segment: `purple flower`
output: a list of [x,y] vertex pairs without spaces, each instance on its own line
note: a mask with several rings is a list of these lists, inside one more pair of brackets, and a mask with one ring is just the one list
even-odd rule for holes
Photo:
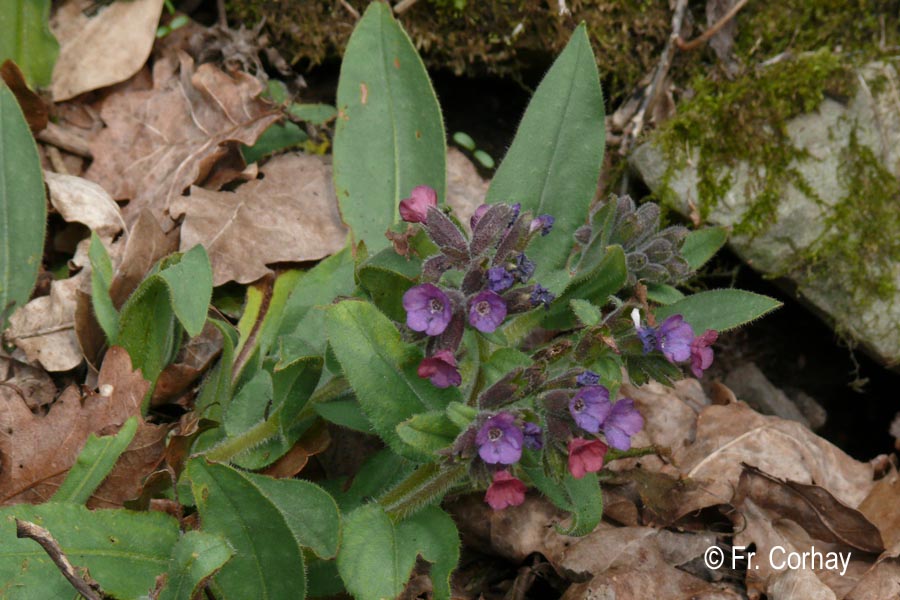
[[608,449],[607,445],[599,440],[587,440],[580,438],[574,438],[568,442],[568,468],[573,477],[577,479],[583,478],[586,473],[600,471],[603,467],[605,455]]
[[717,340],[718,334],[715,330],[706,330],[703,334],[694,338],[690,345],[691,361],[691,368],[692,372],[698,379],[702,377],[703,371],[709,368],[713,362],[714,354],[711,345]]
[[521,203],[516,203],[511,206],[512,210],[512,215],[508,225],[510,228],[519,216],[521,209]]
[[493,481],[487,490],[485,496],[485,501],[495,510],[502,510],[510,506],[517,506],[523,503],[525,498],[525,494],[527,489],[524,483],[504,470],[495,472],[493,476]]
[[492,291],[486,290],[479,293],[471,302],[469,313],[469,323],[478,330],[484,333],[492,333],[502,323],[507,314],[507,308],[503,299],[496,293]]
[[549,234],[555,222],[555,218],[550,215],[546,214],[538,217],[532,220],[529,227],[529,233],[533,233],[539,229],[541,230],[541,236],[545,236]]
[[644,424],[643,418],[634,406],[633,400],[629,398],[623,398],[613,404],[611,410],[602,424],[603,432],[610,446],[619,450],[628,450],[631,446],[630,438],[641,430]]
[[415,331],[424,332],[428,335],[433,336],[441,334],[447,327],[451,320],[452,310],[450,299],[437,287],[432,284],[426,283],[411,288],[404,294],[402,303],[407,313],[407,325]]
[[603,386],[595,385],[581,388],[569,401],[569,410],[577,425],[586,431],[593,433],[598,433],[602,422],[606,419],[613,407],[610,401],[608,389]]
[[437,207],[437,195],[435,190],[428,186],[418,186],[412,189],[410,197],[403,200],[399,203],[399,210],[401,218],[406,222],[417,223],[422,223],[426,221],[428,211],[429,207]]
[[535,270],[535,263],[526,257],[524,253],[521,253],[515,257],[516,263],[513,272],[514,276],[522,283],[526,283],[532,276]]
[[525,422],[523,427],[524,439],[524,443],[525,447],[535,450],[539,450],[543,447],[542,432],[541,427],[534,423],[530,422]]
[[576,381],[577,385],[581,387],[588,386],[593,386],[598,384],[600,378],[598,374],[590,370],[586,370],[577,376]]
[[479,455],[487,464],[514,464],[520,459],[524,440],[523,432],[515,423],[515,417],[511,413],[501,412],[488,419],[476,434],[476,443],[479,447]]
[[477,224],[487,211],[489,208],[489,204],[482,204],[476,208],[474,212],[470,218],[470,225],[472,230],[474,230]]
[[459,386],[461,383],[461,376],[457,368],[457,364],[454,356],[452,352],[446,349],[437,351],[433,355],[422,360],[417,370],[418,376],[422,378],[429,378],[432,384],[440,388],[446,388],[452,386]]
[[530,301],[532,306],[536,306],[543,304],[549,310],[550,303],[555,299],[555,295],[547,289],[538,284],[536,284],[530,296]]
[[691,356],[691,344],[694,338],[694,333],[690,325],[685,321],[681,315],[673,315],[666,319],[659,327],[657,341],[657,349],[662,352],[669,361],[673,363],[687,361]]
[[656,350],[658,341],[658,332],[656,328],[647,326],[648,327],[637,327],[637,334],[643,346],[643,350],[644,354],[647,354],[655,350]]
[[487,273],[488,281],[488,287],[491,291],[499,293],[507,289],[513,285],[514,281],[513,275],[507,271],[505,267],[501,266],[489,268]]

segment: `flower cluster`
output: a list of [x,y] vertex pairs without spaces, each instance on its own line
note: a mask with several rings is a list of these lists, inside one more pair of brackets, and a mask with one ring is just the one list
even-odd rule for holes
[[670,363],[683,363],[689,360],[691,364],[691,370],[695,377],[701,378],[704,371],[711,366],[714,356],[712,345],[718,338],[718,333],[713,330],[706,330],[703,334],[695,336],[692,326],[684,320],[682,315],[673,315],[664,320],[662,324],[657,327],[642,325],[639,311],[636,307],[632,312],[632,317],[638,337],[643,345],[643,350],[645,354],[655,351],[661,352]]
[[[402,301],[409,329],[428,335],[427,356],[419,365],[418,374],[438,387],[459,386],[461,381],[455,357],[466,324],[481,333],[490,334],[497,330],[510,315],[541,306],[548,307],[555,295],[539,284],[529,284],[537,265],[524,253],[532,238],[549,234],[555,221],[551,215],[543,215],[533,218],[518,205],[481,205],[471,217],[472,235],[468,241],[458,226],[437,207],[437,195],[431,187],[419,186],[412,190],[410,197],[400,201],[399,212],[404,221],[421,224],[424,231],[440,252],[426,259],[423,265],[422,282],[406,291]],[[460,285],[450,285],[442,275],[451,270],[463,272]]]
[[500,412],[487,418],[477,431],[474,439],[480,459],[488,465],[501,465],[502,469],[494,471],[491,484],[487,489],[485,500],[493,509],[497,510],[521,504],[524,500],[526,488],[525,484],[510,473],[507,468],[521,460],[523,448],[538,450],[542,448],[543,444],[541,427],[533,422],[523,422],[510,412]]

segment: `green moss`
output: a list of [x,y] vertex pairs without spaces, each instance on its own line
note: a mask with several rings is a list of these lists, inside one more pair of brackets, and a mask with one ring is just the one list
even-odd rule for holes
[[815,110],[827,95],[850,97],[854,91],[854,74],[837,56],[826,49],[748,72],[734,81],[714,80],[705,75],[696,76],[692,84],[694,96],[680,104],[677,115],[663,125],[656,137],[668,156],[670,173],[684,166],[692,150],[698,152],[698,206],[701,216],[706,216],[733,183],[729,175],[729,169],[744,161],[756,175],[749,178],[747,193],[752,199],[750,208],[735,229],[738,234],[756,234],[770,222],[786,184],[791,183],[803,191],[813,192],[793,165],[806,154],[792,145],[785,126],[792,117]]

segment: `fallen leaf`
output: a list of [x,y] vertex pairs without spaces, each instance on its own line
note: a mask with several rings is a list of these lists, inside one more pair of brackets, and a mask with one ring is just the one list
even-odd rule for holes
[[170,204],[193,184],[202,182],[217,162],[230,154],[239,152],[239,144],[252,145],[263,131],[281,117],[267,103],[257,98],[263,87],[258,80],[244,73],[227,74],[210,64],[203,64],[195,69],[193,61],[186,53],[179,52],[177,58],[163,58],[154,63],[153,90],[113,93],[104,102],[100,115],[107,126],[90,143],[95,160],[85,176],[109,190],[116,200],[131,199],[123,211],[127,223],[133,223],[144,209],[149,209],[167,232],[175,226],[167,217]]
[[293,477],[302,471],[308,462],[309,458],[318,454],[325,450],[331,442],[331,437],[328,429],[324,422],[320,422],[305,433],[288,452],[271,465],[261,472],[266,475],[277,478],[284,478]]
[[85,277],[86,270],[65,280],[57,280],[52,282],[49,295],[35,298],[13,313],[10,319],[10,325],[4,334],[4,338],[24,351],[30,361],[37,361],[48,371],[55,372],[71,370],[80,364],[83,358],[74,329],[76,301],[76,293]]
[[882,478],[875,482],[869,494],[858,507],[859,511],[878,527],[886,547],[892,547],[900,545],[900,476],[895,467],[891,466],[890,471]]
[[116,270],[110,289],[110,295],[116,308],[121,308],[129,296],[137,287],[145,276],[158,260],[176,251],[178,247],[177,231],[166,235],[154,216],[148,211],[143,211],[130,229],[122,254],[122,258]]
[[219,356],[223,346],[223,338],[219,329],[208,320],[201,333],[188,341],[181,349],[173,362],[165,367],[157,379],[151,399],[151,405],[157,406],[182,395],[210,366],[215,358]]
[[57,389],[52,379],[44,369],[35,367],[6,355],[0,349],[0,396],[8,397],[12,394],[24,401],[30,410],[34,412],[51,403],[57,394]]
[[126,226],[119,207],[109,194],[99,185],[91,181],[71,175],[60,174],[44,170],[44,178],[49,190],[50,202],[66,222],[78,222],[85,225],[103,239],[109,241],[120,232],[125,230]]
[[5,60],[0,67],[0,76],[15,96],[32,133],[36,133],[46,128],[49,120],[49,111],[47,106],[41,98],[28,87],[23,74],[17,65],[11,60]]
[[884,553],[872,567],[861,579],[853,589],[847,593],[844,600],[855,600],[886,599],[900,597],[900,557],[900,545],[896,545],[890,550]]
[[[52,22],[54,33],[60,43],[60,53],[54,67],[51,83],[51,92],[56,102],[67,100],[85,92],[105,87],[127,80],[141,69],[151,54],[164,0],[133,0],[126,2],[113,2],[103,7],[93,16],[89,18],[84,14],[85,2],[81,0],[70,0],[57,9],[57,14]],[[65,21],[65,27],[58,26]]]
[[149,386],[138,371],[131,371],[130,359],[124,349],[116,347],[109,350],[99,375],[100,393],[88,393],[84,397],[76,385],[68,387],[52,405],[46,416],[34,415],[23,401],[12,398],[0,403],[0,504],[13,504],[22,502],[37,503],[46,501],[56,490],[75,461],[89,434],[102,432],[108,434],[114,433],[131,416],[141,414],[141,402]]
[[212,264],[216,286],[232,280],[241,283],[250,283],[269,273],[268,264],[279,262],[296,262],[320,259],[341,249],[346,241],[346,230],[340,219],[332,183],[331,168],[326,160],[318,156],[294,153],[275,157],[261,169],[264,178],[245,183],[234,192],[215,192],[193,187],[190,196],[175,199],[171,206],[172,217],[184,216],[181,232],[181,247],[183,251],[200,243],[206,248]]

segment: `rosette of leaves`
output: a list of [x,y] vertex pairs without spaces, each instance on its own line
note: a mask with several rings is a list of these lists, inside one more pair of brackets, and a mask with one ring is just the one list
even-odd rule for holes
[[683,282],[691,273],[692,269],[681,253],[681,248],[689,232],[687,228],[677,225],[660,229],[660,209],[656,203],[646,203],[639,206],[628,196],[611,195],[606,201],[599,204],[591,211],[589,224],[577,229],[575,239],[582,246],[576,255],[576,264],[581,265],[594,256],[601,256],[609,245],[620,245],[625,253],[628,276],[628,285],[633,286],[638,280],[647,283],[676,285]]

